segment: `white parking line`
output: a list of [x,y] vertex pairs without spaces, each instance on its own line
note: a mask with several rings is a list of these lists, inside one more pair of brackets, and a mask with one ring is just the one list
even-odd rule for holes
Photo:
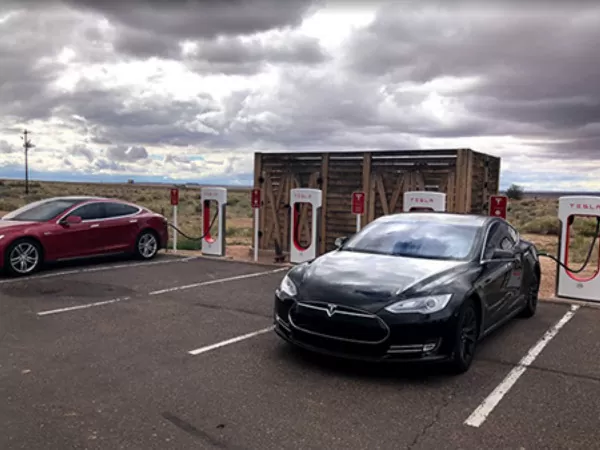
[[97,272],[118,269],[165,264],[187,262],[195,259],[199,259],[199,257],[176,257],[176,259],[172,259],[137,263],[129,263],[114,265],[109,265],[97,267],[85,268],[50,273],[30,276],[21,278],[15,278],[0,280],[0,284],[4,284],[41,279],[50,278],[59,276],[83,273]]
[[266,333],[273,330],[275,326],[271,326],[266,328],[262,329],[243,335],[233,338],[214,344],[189,351],[188,353],[195,356],[196,355],[207,352],[214,349],[218,348],[238,342],[258,335]]
[[39,316],[43,316],[60,313],[83,309],[115,303],[122,301],[130,300],[130,297],[124,297],[122,298],[118,298],[110,300],[97,302],[88,304],[80,305],[52,310],[43,311],[36,314]]
[[234,281],[242,279],[250,278],[272,274],[286,270],[290,269],[287,267],[277,269],[242,275],[234,276],[226,278],[212,280],[181,286],[164,289],[150,292],[148,295],[158,295],[171,292],[194,288],[208,285],[221,283],[230,281]]
[[556,336],[561,328],[573,317],[575,313],[580,307],[580,305],[572,305],[570,310],[553,326],[549,329],[539,341],[534,345],[520,361],[509,373],[504,379],[472,413],[463,424],[475,427],[480,427],[489,415],[520,377],[539,355],[547,344]]

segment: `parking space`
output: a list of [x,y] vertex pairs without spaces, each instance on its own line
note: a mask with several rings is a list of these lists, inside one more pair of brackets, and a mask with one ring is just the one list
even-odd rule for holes
[[[470,372],[453,377],[432,367],[376,366],[336,361],[292,350],[271,332],[273,292],[286,269],[199,258],[171,260],[164,256],[151,265],[120,263],[49,272],[27,280],[0,282],[0,436],[0,448],[54,449],[75,448],[100,449],[213,449],[403,449],[466,448],[591,448],[600,434],[596,426],[600,408],[594,400],[600,393],[600,310],[584,308],[572,312],[569,305],[542,303],[535,318],[513,321],[483,342]],[[466,423],[482,404],[493,404],[477,427]],[[550,335],[546,333],[563,320],[563,326]],[[507,388],[498,394],[498,386]]]

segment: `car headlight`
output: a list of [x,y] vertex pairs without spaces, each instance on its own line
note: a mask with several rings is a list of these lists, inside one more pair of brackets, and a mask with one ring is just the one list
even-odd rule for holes
[[445,308],[449,302],[453,294],[445,294],[443,295],[436,295],[411,298],[397,302],[386,307],[385,310],[394,314],[401,313],[420,313],[427,314],[437,312]]
[[279,289],[282,293],[286,294],[287,296],[294,297],[297,295],[297,289],[295,285],[289,277],[290,276],[286,275],[285,276],[281,282]]

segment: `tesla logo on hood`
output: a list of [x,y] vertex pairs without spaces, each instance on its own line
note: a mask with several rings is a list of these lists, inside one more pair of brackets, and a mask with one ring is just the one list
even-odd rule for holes
[[333,313],[334,315],[336,311],[336,305],[332,304],[328,304],[327,307],[327,313],[328,317],[332,317]]

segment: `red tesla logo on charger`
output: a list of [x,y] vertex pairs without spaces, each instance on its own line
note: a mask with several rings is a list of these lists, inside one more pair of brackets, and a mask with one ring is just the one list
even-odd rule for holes
[[353,192],[352,195],[352,213],[356,215],[360,215],[364,214],[365,204],[365,193],[363,192]]
[[175,206],[178,205],[179,201],[179,189],[175,188],[172,188],[170,192],[170,199],[171,205]]
[[261,202],[261,190],[259,189],[253,189],[251,195],[251,202],[252,208],[260,208]]
[[489,205],[489,215],[492,216],[501,217],[505,220],[507,216],[508,196],[503,196],[497,195],[495,196],[490,196]]

